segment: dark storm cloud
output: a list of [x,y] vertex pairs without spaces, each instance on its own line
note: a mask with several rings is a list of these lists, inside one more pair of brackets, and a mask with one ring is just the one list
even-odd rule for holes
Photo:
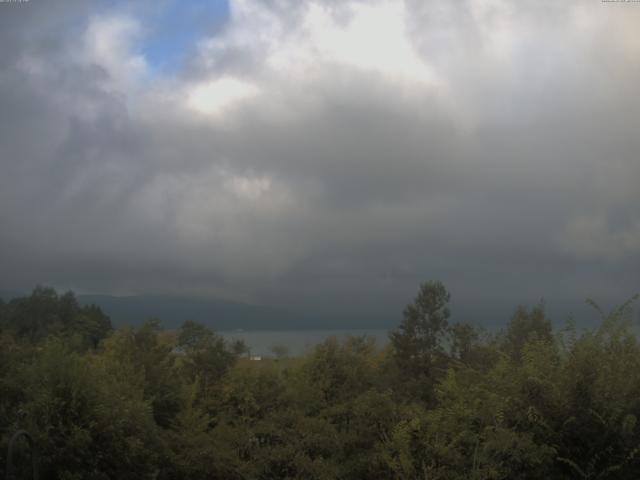
[[[294,10],[279,2],[233,2],[230,22],[214,38],[202,40],[189,68],[168,77],[154,77],[136,45],[147,27],[141,11],[107,11],[66,2],[57,9],[53,20],[42,13],[43,5],[32,1],[26,11],[0,9],[0,23],[13,22],[3,33],[0,80],[0,150],[3,175],[0,179],[0,286],[25,289],[38,282],[102,292],[165,292],[212,295],[318,309],[346,309],[356,315],[395,311],[426,278],[441,278],[458,297],[532,301],[544,296],[571,300],[589,295],[621,299],[639,288],[640,258],[638,95],[640,38],[627,18],[638,14],[581,1],[571,5],[554,2],[468,2],[457,7],[439,2],[347,2],[327,9],[297,2]],[[361,59],[366,36],[379,31],[381,17],[389,29],[379,55]],[[347,33],[337,51],[332,36]]]

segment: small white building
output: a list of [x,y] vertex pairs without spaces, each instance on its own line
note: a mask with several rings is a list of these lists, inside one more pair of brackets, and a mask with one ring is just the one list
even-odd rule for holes
[[248,358],[252,361],[261,361],[262,359],[263,358],[259,355],[252,355]]

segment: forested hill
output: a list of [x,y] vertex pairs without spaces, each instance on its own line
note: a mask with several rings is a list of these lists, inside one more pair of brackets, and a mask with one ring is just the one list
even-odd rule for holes
[[[85,306],[96,305],[109,316],[114,326],[139,326],[149,319],[158,319],[164,328],[176,328],[186,320],[193,320],[204,324],[217,331],[239,330],[301,330],[353,328],[384,329],[391,328],[400,317],[400,313],[385,311],[356,315],[346,312],[330,312],[298,310],[274,306],[244,303],[212,298],[200,298],[157,295],[137,295],[125,296],[76,294],[78,303]],[[0,298],[6,301],[16,297],[22,297],[29,294],[0,291]]]
[[[109,316],[114,326],[139,326],[149,319],[158,319],[164,328],[176,328],[186,320],[198,321],[217,331],[242,330],[304,330],[327,329],[389,329],[394,327],[402,317],[402,302],[395,308],[371,308],[364,310],[357,306],[348,312],[339,310],[328,312],[244,303],[212,298],[200,298],[159,295],[137,295],[125,296],[80,294],[76,296],[80,305],[96,305]],[[503,300],[453,298],[451,304],[457,319],[492,330],[501,328],[513,312],[514,302]],[[582,300],[561,300],[553,299],[545,302],[547,315],[555,326],[562,326],[571,315],[579,321],[579,327],[593,327],[598,324],[599,314]],[[0,291],[0,297],[6,301],[12,298],[28,295],[24,293]],[[603,308],[610,309],[616,305],[605,303]]]
[[118,296],[96,295],[81,295],[77,298],[81,304],[96,304],[110,316],[115,326],[132,325],[140,325],[148,318],[159,318],[165,328],[175,328],[187,319],[203,323],[216,330],[251,329],[262,329],[266,327],[272,329],[295,329],[302,325],[316,326],[321,321],[311,315],[279,308],[213,299],[184,298],[164,296]]
[[[303,330],[326,329],[389,329],[394,327],[402,317],[402,303],[394,309],[388,307],[366,309],[362,306],[356,306],[347,312],[338,310],[330,311],[296,310],[287,308],[228,301],[220,299],[177,297],[157,295],[123,296],[97,295],[78,295],[78,301],[84,305],[95,304],[108,314],[115,326],[140,325],[149,318],[158,318],[165,328],[175,328],[186,320],[198,321],[217,331],[241,329],[248,330]],[[457,318],[492,330],[503,326],[513,312],[514,304],[503,300],[492,300],[480,299],[472,301],[454,298],[451,303]],[[580,326],[591,327],[597,325],[599,315],[582,300],[555,300],[546,302],[547,314],[554,325],[562,325],[571,314],[580,319]],[[606,309],[615,305],[605,305]]]

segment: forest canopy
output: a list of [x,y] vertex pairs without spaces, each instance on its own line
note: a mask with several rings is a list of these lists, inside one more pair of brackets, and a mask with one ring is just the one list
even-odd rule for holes
[[[640,349],[631,320],[632,299],[603,317],[598,328],[580,331],[573,320],[554,330],[542,304],[533,308],[517,307],[503,330],[490,334],[469,323],[457,322],[449,308],[450,294],[439,281],[421,284],[414,301],[405,308],[401,322],[389,335],[389,344],[382,349],[369,337],[330,338],[303,356],[289,356],[284,345],[274,350],[274,357],[250,362],[245,344],[229,342],[206,326],[189,320],[178,331],[164,330],[156,319],[139,326],[113,329],[107,315],[96,306],[80,306],[72,291],[61,295],[51,288],[38,287],[28,296],[0,303],[0,469],[5,469],[8,440],[20,428],[32,433],[38,452],[41,478],[64,479],[426,479],[637,479],[640,467]],[[28,450],[24,444],[13,460],[21,474],[29,475]]]

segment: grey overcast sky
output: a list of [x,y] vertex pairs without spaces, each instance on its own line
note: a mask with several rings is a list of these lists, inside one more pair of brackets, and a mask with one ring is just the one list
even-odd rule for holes
[[91,293],[204,296],[307,309],[339,309],[361,316],[384,310],[395,311],[413,297],[421,280],[442,279],[455,297],[472,301],[532,302],[538,299],[578,300],[590,296],[606,301],[622,301],[640,288],[640,3],[591,0],[406,0],[268,0],[116,2],[75,0],[0,2],[0,290],[23,290],[40,283]]

